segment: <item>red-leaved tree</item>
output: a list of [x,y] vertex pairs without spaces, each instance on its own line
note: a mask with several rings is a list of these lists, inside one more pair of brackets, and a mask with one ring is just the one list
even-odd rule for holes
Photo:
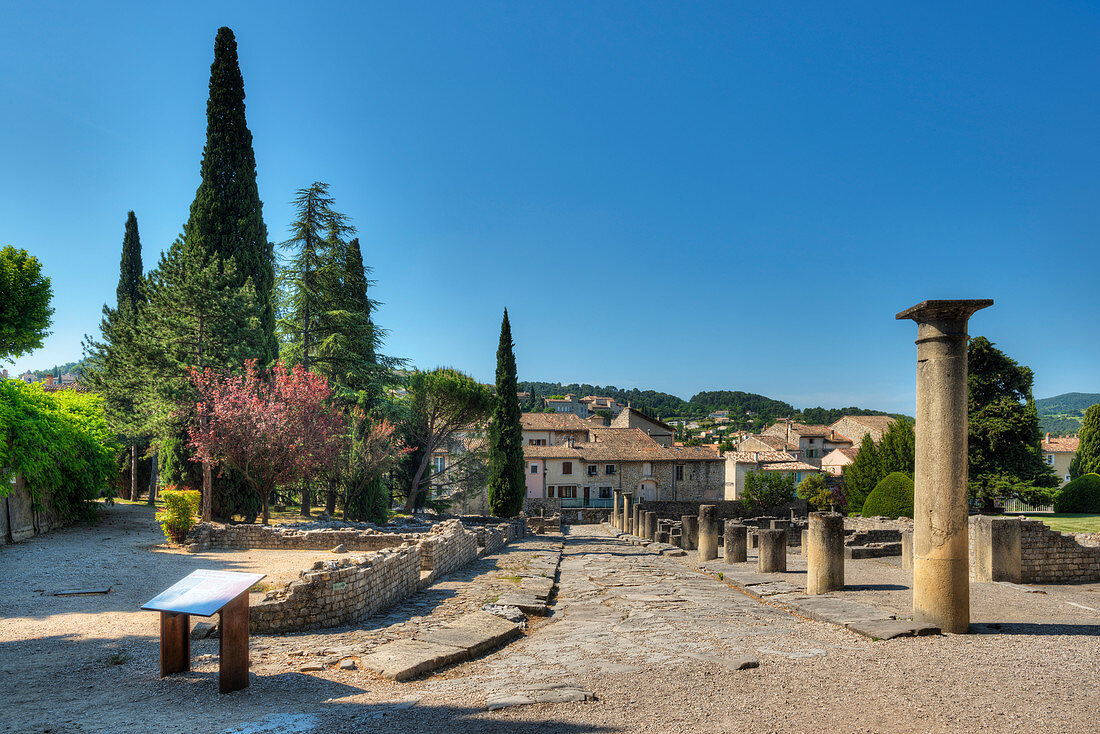
[[342,417],[329,404],[330,389],[324,377],[297,366],[288,371],[281,363],[276,363],[269,378],[258,374],[255,360],[249,360],[242,376],[229,375],[208,369],[204,371],[193,370],[191,377],[200,394],[199,412],[210,416],[205,426],[195,425],[190,429],[191,445],[196,451],[195,459],[232,467],[240,472],[261,498],[263,524],[269,521],[269,498],[274,487],[308,479],[335,459],[342,449],[345,432]]

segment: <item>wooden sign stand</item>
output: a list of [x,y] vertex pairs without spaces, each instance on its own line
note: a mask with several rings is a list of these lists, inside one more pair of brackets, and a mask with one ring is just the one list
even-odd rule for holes
[[141,609],[160,611],[160,677],[190,670],[190,615],[211,616],[216,613],[220,614],[219,661],[219,692],[223,694],[249,687],[249,609],[248,590],[266,575],[201,570],[193,573],[146,604]]

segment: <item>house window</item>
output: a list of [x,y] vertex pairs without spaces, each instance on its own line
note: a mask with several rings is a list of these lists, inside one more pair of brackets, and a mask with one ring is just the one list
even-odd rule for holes
[[572,462],[567,461],[562,463],[562,475],[572,475]]
[[812,445],[816,444],[815,443],[815,439],[814,438],[810,438],[809,440],[809,444]]
[[531,474],[537,474],[538,472],[538,465],[534,463],[533,462],[530,466],[530,470]]
[[598,491],[600,499],[610,499],[612,495],[612,487],[600,487]]
[[529,445],[534,446],[542,446],[546,445],[546,439],[529,439]]
[[1052,465],[1054,462],[1054,458],[1053,454],[1048,454],[1047,457],[1047,463]]
[[682,481],[684,474],[684,465],[675,465],[675,477],[677,481]]
[[587,467],[587,474],[591,476],[597,475],[598,471],[598,467],[595,465],[591,465]]
[[577,486],[563,486],[559,488],[559,497],[565,499],[575,499],[577,495]]
[[547,495],[550,499],[555,497],[556,486],[548,486],[547,489]]
[[616,465],[610,464],[605,466],[605,474],[610,475],[614,475],[616,472]]
[[433,469],[435,474],[439,474],[443,472],[445,468],[445,457],[441,456],[433,457]]
[[1065,476],[1065,481],[1067,482],[1071,481],[1071,475],[1067,473]]

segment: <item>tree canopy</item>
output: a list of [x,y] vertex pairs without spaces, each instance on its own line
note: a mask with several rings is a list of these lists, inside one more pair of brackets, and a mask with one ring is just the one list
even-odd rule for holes
[[50,279],[42,274],[42,267],[38,260],[23,250],[8,246],[0,250],[0,361],[8,361],[41,347],[43,338],[47,335],[53,310],[50,304],[52,293]]
[[1071,462],[1069,468],[1071,479],[1076,479],[1088,473],[1100,474],[1100,404],[1095,404],[1087,409],[1078,436],[1079,440],[1077,452]]

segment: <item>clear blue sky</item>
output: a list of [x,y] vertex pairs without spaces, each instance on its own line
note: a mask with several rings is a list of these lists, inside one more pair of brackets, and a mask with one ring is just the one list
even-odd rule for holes
[[180,230],[198,182],[209,68],[216,28],[228,24],[237,34],[266,222],[273,240],[284,238],[294,191],[318,179],[330,183],[339,209],[353,217],[376,278],[387,351],[425,367],[448,363],[491,381],[502,307],[510,308],[521,378],[647,387],[689,396],[700,389],[743,389],[805,405],[860,405],[912,413],[916,328],[893,314],[925,298],[992,297],[997,305],[974,316],[972,328],[1036,370],[1036,396],[1100,389],[1100,11],[1090,3],[776,3],[300,3],[93,4],[5,3],[1,26],[0,243],[25,248],[42,260],[55,288],[53,336],[11,371],[45,367],[80,357],[81,336],[97,329],[101,304],[114,298],[125,212],[136,210],[148,269]]

